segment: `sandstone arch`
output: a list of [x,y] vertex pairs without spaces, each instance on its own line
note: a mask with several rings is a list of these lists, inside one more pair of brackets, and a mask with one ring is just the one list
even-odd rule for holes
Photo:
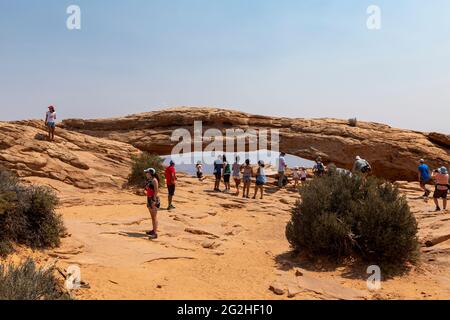
[[341,167],[351,168],[355,156],[359,155],[369,160],[373,166],[375,174],[391,180],[417,180],[416,168],[418,160],[423,157],[433,167],[450,164],[450,135],[420,132],[393,128],[382,124],[363,122],[358,122],[357,128],[350,126],[347,121],[334,119],[311,119],[272,117],[253,115],[241,112],[220,109],[183,107],[128,116],[121,118],[90,120],[71,119],[63,122],[64,128],[95,136],[129,143],[139,149],[163,155],[170,154],[175,143],[170,139],[173,130],[177,128],[186,128],[192,132],[194,121],[202,121],[204,129],[217,128],[223,130],[231,128],[280,129],[280,149],[290,154],[313,160],[319,155],[327,162],[332,162]]

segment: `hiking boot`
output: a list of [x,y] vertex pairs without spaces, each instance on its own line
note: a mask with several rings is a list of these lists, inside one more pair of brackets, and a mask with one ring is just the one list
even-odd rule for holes
[[177,209],[174,207],[176,206],[170,205],[169,205],[167,210]]
[[441,211],[441,208],[440,207],[436,207],[435,212],[437,212]]
[[155,234],[154,230],[150,230],[152,231],[147,231],[146,234],[150,236],[151,235]]
[[149,235],[149,240],[155,240],[159,237],[158,236],[156,233],[152,233],[154,234]]

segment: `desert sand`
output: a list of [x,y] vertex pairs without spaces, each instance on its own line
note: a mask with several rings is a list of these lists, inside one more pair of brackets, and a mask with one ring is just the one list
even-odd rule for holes
[[[161,210],[159,214],[160,224],[160,238],[151,242],[144,233],[152,227],[145,204],[146,199],[127,190],[121,191],[98,190],[86,192],[76,191],[72,187],[38,179],[31,181],[50,184],[62,194],[70,194],[70,201],[62,204],[58,211],[62,214],[70,236],[64,239],[61,247],[53,250],[32,253],[25,249],[9,259],[19,259],[31,254],[42,264],[55,264],[62,270],[73,264],[80,266],[82,280],[88,283],[90,288],[74,291],[75,297],[79,299],[450,299],[450,281],[448,277],[450,264],[450,215],[432,213],[432,205],[424,203],[415,184],[401,183],[420,224],[420,239],[423,244],[421,261],[418,266],[412,266],[402,275],[383,281],[381,290],[376,292],[367,291],[365,266],[334,265],[328,262],[311,263],[304,259],[293,257],[283,231],[290,215],[289,209],[299,196],[294,190],[278,190],[269,186],[265,200],[242,199],[228,194],[211,192],[212,177],[202,182],[192,177],[181,175],[176,200],[177,209],[172,211]],[[436,240],[441,241],[431,247],[426,247],[425,242]]]

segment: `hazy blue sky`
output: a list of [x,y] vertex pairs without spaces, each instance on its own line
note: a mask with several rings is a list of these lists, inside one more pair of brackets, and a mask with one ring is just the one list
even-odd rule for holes
[[[386,123],[394,126],[421,130],[450,132],[450,1],[446,0],[134,0],[39,0],[0,0],[0,119],[5,120],[41,117],[50,103],[56,105],[60,118],[79,117],[86,118],[115,116],[181,105],[212,106],[237,109],[253,113],[299,117],[352,117]],[[71,4],[80,5],[82,12],[82,31],[69,31],[66,27],[66,8]],[[382,30],[370,32],[366,27],[366,9],[372,3],[382,8]]]

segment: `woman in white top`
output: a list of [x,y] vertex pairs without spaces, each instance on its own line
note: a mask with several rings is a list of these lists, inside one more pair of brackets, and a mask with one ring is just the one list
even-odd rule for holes
[[240,191],[241,177],[241,167],[242,167],[239,163],[239,157],[237,157],[236,156],[235,161],[232,167],[232,174],[235,182],[236,190],[236,196],[239,196]]
[[255,193],[253,199],[257,199],[256,198],[258,191],[259,190],[261,194],[260,199],[263,199],[264,189],[264,185],[266,184],[267,180],[267,178],[265,172],[265,165],[263,161],[259,161],[258,163],[258,167],[257,171],[256,176]]
[[308,176],[306,168],[302,167],[300,169],[300,178],[302,185],[305,181],[306,183],[307,178],[307,174]]
[[54,141],[55,130],[56,124],[56,114],[55,109],[53,106],[49,106],[48,109],[50,110],[46,113],[45,124],[48,128],[48,132],[49,136],[48,137],[49,141]]

